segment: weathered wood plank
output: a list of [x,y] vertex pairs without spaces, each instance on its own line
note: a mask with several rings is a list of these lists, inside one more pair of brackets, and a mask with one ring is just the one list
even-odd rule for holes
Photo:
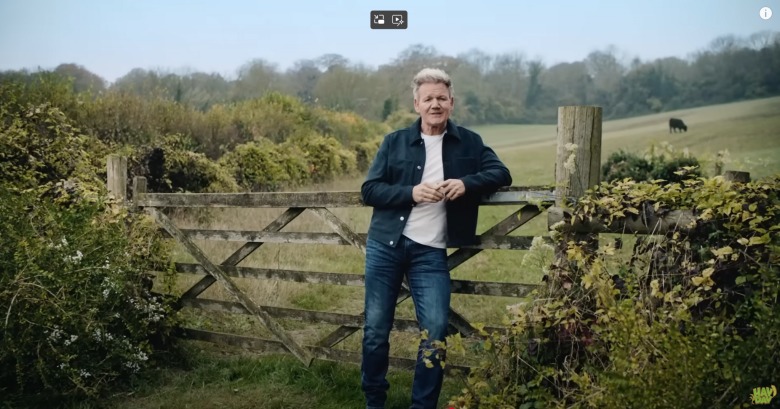
[[[175,335],[183,339],[203,341],[223,345],[228,345],[264,353],[285,353],[289,352],[284,344],[278,341],[253,337],[208,331],[190,328],[180,328]],[[360,353],[353,352],[318,346],[308,346],[304,347],[317,359],[345,363],[360,364],[361,360]],[[391,356],[389,362],[391,366],[398,369],[413,370],[415,366],[415,360],[410,358],[395,357]],[[457,370],[467,373],[472,369],[466,366],[449,364],[445,367],[445,372]]]
[[[302,283],[319,284],[328,284],[350,286],[364,286],[364,278],[363,274],[320,272],[297,270],[274,269],[264,268],[238,267],[232,267],[224,266],[223,271],[227,274],[234,277],[260,279],[278,280]],[[208,274],[203,267],[198,264],[190,263],[175,263],[176,271],[183,273],[196,274]]]
[[451,280],[451,293],[490,296],[513,297],[520,298],[528,296],[534,289],[538,288],[538,285],[517,283],[495,282],[489,282],[465,280]]
[[241,291],[231,279],[218,266],[211,262],[205,254],[190,240],[182,234],[169,218],[160,211],[153,208],[151,209],[146,209],[158,223],[164,227],[178,242],[182,244],[193,257],[205,268],[207,272],[223,285],[224,289],[234,297],[239,300],[244,307],[251,311],[253,316],[257,317],[269,330],[281,340],[291,352],[307,366],[311,364],[312,358],[309,353],[305,350],[287,334],[283,328],[277,324],[269,314],[249,297]]
[[[137,204],[143,207],[294,207],[319,207],[328,208],[351,207],[365,207],[359,191],[327,192],[264,192],[242,193],[147,193]],[[533,190],[526,190],[529,188],[508,189],[501,190],[482,199],[483,205],[497,205],[552,204],[554,200],[554,193],[549,189],[540,187]]]
[[[365,286],[364,274],[322,272],[294,270],[223,266],[221,271],[232,277],[259,279],[266,279],[315,284],[327,284],[349,286]],[[452,292],[462,294],[510,297],[525,297],[538,286],[530,284],[463,280],[452,279]],[[206,270],[198,264],[192,263],[175,263],[175,268],[177,272],[189,274],[208,274]]]
[[250,207],[254,208],[283,207],[360,207],[364,206],[360,196],[360,192],[354,191],[347,192],[264,192],[242,193],[155,193],[147,194],[141,205],[148,207]]
[[[344,325],[358,327],[362,327],[364,323],[364,317],[357,315],[288,308],[264,306],[265,310],[273,317],[277,319],[289,319],[314,323],[320,323],[338,325]],[[230,313],[247,314],[249,313],[240,303],[209,299],[198,298],[196,299],[185,300],[185,306],[211,311]],[[419,328],[416,320],[400,319],[396,319],[393,325],[393,329],[397,331],[408,332],[419,332]]]
[[[285,227],[303,212],[306,208],[291,208],[288,209],[263,229],[263,232],[277,232]],[[260,242],[251,242],[245,244],[228,257],[221,265],[226,266],[236,266],[264,243]],[[180,297],[179,301],[186,298],[192,298],[196,297],[210,287],[216,280],[214,277],[206,273],[206,276],[197,282]]]
[[[192,240],[237,241],[251,243],[309,244],[344,245],[355,245],[337,233],[301,232],[283,232],[247,231],[201,229],[181,229],[182,233]],[[519,250],[528,250],[534,237],[524,236],[478,235],[479,244],[463,246],[459,248],[482,249]],[[362,244],[366,242],[367,233],[352,233],[353,239]]]
[[132,209],[137,211],[139,209],[138,204],[139,198],[142,198],[147,192],[147,179],[142,176],[136,176],[133,178],[132,193],[132,198],[133,202],[131,204]]
[[607,225],[598,220],[587,221],[578,219],[572,224],[570,212],[562,208],[553,207],[548,210],[548,222],[550,226],[556,225],[562,221],[566,223],[556,226],[559,230],[570,230],[577,233],[590,233],[663,234],[676,231],[686,233],[696,226],[696,216],[690,210],[674,210],[657,214],[652,207],[638,209],[639,215],[632,215],[614,220],[611,224]]
[[107,189],[109,194],[113,196],[117,203],[124,203],[127,195],[127,157],[113,154],[108,156],[107,161]]
[[[278,307],[264,306],[267,312],[276,319],[289,319],[313,323],[320,323],[338,325],[345,325],[355,327],[362,327],[364,324],[364,316],[358,315]],[[185,306],[215,312],[239,314],[250,314],[240,303],[228,301],[212,299],[197,298],[183,301]],[[419,332],[419,326],[416,320],[395,318],[393,325],[393,330],[398,331],[414,333]],[[506,327],[485,326],[484,328],[488,333],[506,331]]]
[[488,196],[484,197],[481,202],[482,205],[516,205],[535,204],[541,206],[548,206],[553,204],[555,200],[555,193],[551,190],[545,190],[541,189],[535,190],[522,190],[500,191]]
[[[332,347],[336,345],[341,342],[360,329],[360,326],[341,326],[335,330],[318,341],[316,345],[320,347]],[[361,314],[361,317],[364,317],[364,314]]]

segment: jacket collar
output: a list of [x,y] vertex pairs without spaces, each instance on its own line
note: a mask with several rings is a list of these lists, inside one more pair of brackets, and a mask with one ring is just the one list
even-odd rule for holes
[[[410,145],[418,144],[422,141],[421,134],[421,117],[418,117],[416,121],[408,128],[411,136],[410,141]],[[461,139],[458,129],[457,124],[450,119],[448,119],[444,137],[447,137],[449,134],[459,140]]]

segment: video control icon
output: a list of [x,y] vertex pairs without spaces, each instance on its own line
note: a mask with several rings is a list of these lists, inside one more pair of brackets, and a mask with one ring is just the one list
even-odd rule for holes
[[371,29],[406,29],[408,26],[408,12],[404,10],[371,10]]

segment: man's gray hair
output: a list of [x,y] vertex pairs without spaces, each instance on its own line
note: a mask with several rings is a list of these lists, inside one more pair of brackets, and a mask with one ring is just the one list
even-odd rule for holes
[[418,92],[421,85],[427,83],[442,83],[447,86],[450,96],[452,96],[454,91],[451,79],[447,73],[440,69],[434,68],[424,68],[415,75],[412,81],[412,85],[414,98],[418,98]]

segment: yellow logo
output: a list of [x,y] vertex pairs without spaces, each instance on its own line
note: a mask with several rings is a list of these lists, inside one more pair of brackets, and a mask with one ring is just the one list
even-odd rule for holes
[[771,401],[777,394],[777,388],[773,385],[770,387],[758,387],[753,389],[753,393],[751,395],[751,403],[758,405],[768,405]]

